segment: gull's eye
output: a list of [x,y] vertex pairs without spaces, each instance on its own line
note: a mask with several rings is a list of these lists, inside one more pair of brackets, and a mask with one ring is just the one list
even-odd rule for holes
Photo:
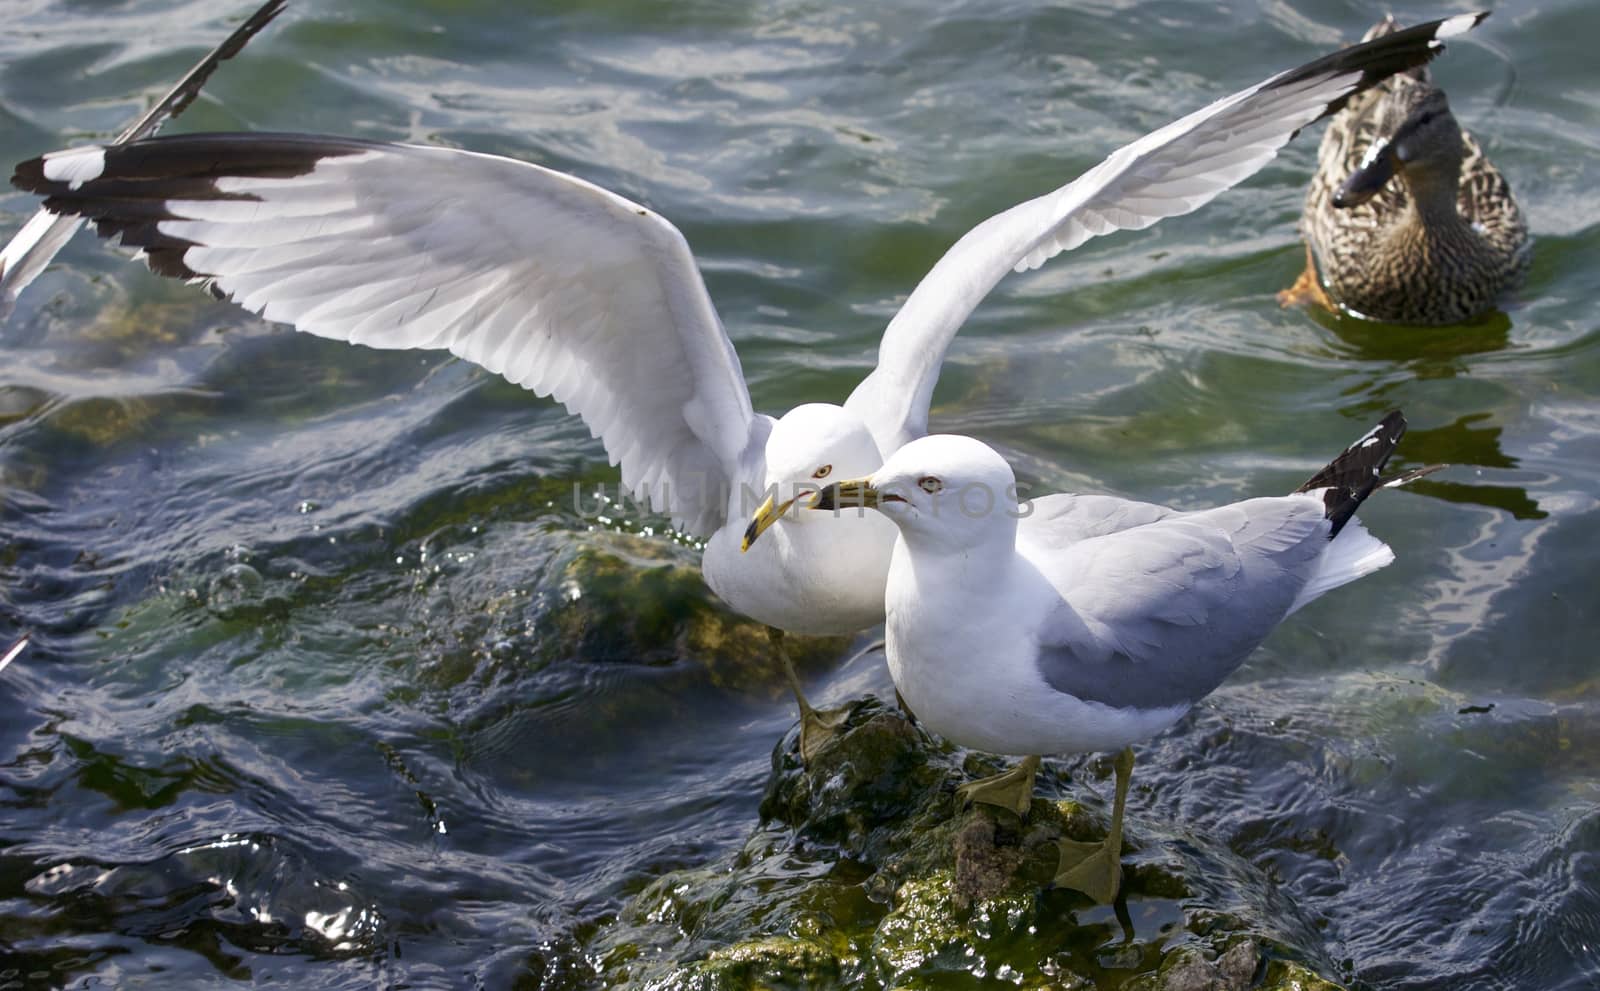
[[930,494],[936,494],[943,490],[943,484],[942,480],[934,476],[924,476],[918,480],[918,485],[921,489]]
[[827,477],[831,472],[832,468],[831,464],[821,466],[813,472],[811,478],[820,479]]

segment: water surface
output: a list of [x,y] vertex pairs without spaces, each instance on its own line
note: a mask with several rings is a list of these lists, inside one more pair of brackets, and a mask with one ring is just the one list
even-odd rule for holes
[[[86,235],[31,289],[0,334],[0,646],[25,629],[36,645],[0,677],[0,981],[26,986],[203,986],[280,979],[299,987],[586,986],[586,940],[653,877],[725,855],[754,830],[771,756],[794,722],[778,673],[703,632],[726,621],[694,576],[695,550],[659,534],[660,521],[600,516],[571,496],[616,483],[597,442],[563,411],[469,365],[435,355],[380,353],[297,335],[152,276]],[[1600,199],[1600,104],[1591,51],[1600,9],[1579,0],[1538,0],[1505,8],[1437,65],[1458,114],[1509,176],[1539,237],[1531,279],[1503,315],[1471,327],[1406,332],[1277,308],[1302,259],[1294,228],[1317,134],[1195,216],[1095,241],[996,291],[963,330],[935,395],[934,428],[983,436],[1042,488],[1108,491],[1193,507],[1291,488],[1393,406],[1410,416],[1403,463],[1453,462],[1452,472],[1374,502],[1363,516],[1400,560],[1298,614],[1187,720],[1143,749],[1130,812],[1217,839],[1264,871],[1310,922],[1322,971],[1361,988],[1588,988],[1600,983],[1600,746],[1593,549],[1600,526]],[[340,1],[297,4],[216,79],[176,129],[316,130],[495,151],[573,172],[656,208],[689,237],[763,411],[845,395],[870,366],[881,328],[920,275],[968,227],[1021,198],[1048,191],[1152,127],[1359,35],[1385,8],[1344,2],[917,3]],[[16,0],[0,8],[0,163],[116,132],[254,5],[248,0]],[[890,689],[869,634],[806,667],[822,701]],[[0,196],[0,231],[20,226],[34,202]]]

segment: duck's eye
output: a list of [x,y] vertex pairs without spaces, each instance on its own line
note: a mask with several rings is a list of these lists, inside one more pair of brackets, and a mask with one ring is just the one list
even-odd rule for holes
[[930,494],[936,494],[943,490],[943,484],[942,480],[934,476],[924,476],[918,480],[918,485],[921,489]]
[[812,473],[812,477],[816,479],[821,479],[827,477],[831,472],[832,468],[831,464],[821,466]]

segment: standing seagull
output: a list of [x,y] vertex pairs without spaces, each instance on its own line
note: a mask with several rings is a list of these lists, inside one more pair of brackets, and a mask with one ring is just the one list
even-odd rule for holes
[[[1008,271],[1030,269],[1094,236],[1190,212],[1261,168],[1296,132],[1393,73],[1423,64],[1487,14],[1465,14],[1431,22],[1323,57],[1229,96],[1125,146],[1073,182],[990,218],[963,236],[921,281],[885,330],[876,367],[842,405],[805,404],[777,419],[754,412],[742,371],[681,232],[655,212],[578,178],[521,161],[453,149],[300,134],[201,134],[60,151],[19,164],[12,182],[44,197],[47,211],[90,218],[100,234],[139,248],[154,272],[202,283],[264,317],[316,335],[382,348],[442,348],[561,403],[584,419],[631,491],[706,543],[702,566],[707,582],[732,608],[777,629],[812,634],[851,633],[881,622],[894,527],[873,513],[831,524],[787,510],[832,479],[869,474],[900,446],[924,434],[934,383],[950,342],[968,315]],[[779,641],[779,652],[802,709],[802,750],[809,752],[830,725],[806,703]],[[777,522],[773,535],[744,555],[740,549]],[[836,580],[843,561],[853,562],[852,581]],[[747,533],[744,522],[767,495]]]
[[[1404,484],[1440,465],[1385,480],[1380,474],[1406,427],[1396,410],[1290,496],[1251,499],[1202,512],[1168,512],[1161,519],[1082,539],[1034,526],[1021,526],[1013,471],[1003,458],[978,440],[949,434],[909,442],[868,478],[835,482],[808,504],[848,519],[852,507],[877,508],[899,528],[886,592],[888,665],[898,693],[922,725],[965,747],[1025,757],[1016,769],[962,786],[958,796],[1027,813],[1040,754],[1119,750],[1112,822],[1104,842],[1061,841],[1056,883],[1109,903],[1120,887],[1122,818],[1133,761],[1131,745],[1170,726],[1220,683],[1289,615],[1326,592],[1385,566],[1395,555],[1352,517],[1359,504],[1381,486]],[[1098,512],[1111,516],[1121,501],[1101,496]],[[1064,496],[1049,496],[1034,504],[1047,515]]]

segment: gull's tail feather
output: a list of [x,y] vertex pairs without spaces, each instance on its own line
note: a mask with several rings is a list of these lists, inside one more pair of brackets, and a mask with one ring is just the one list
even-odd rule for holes
[[1301,590],[1289,610],[1291,614],[1325,593],[1380,569],[1395,561],[1395,554],[1387,544],[1372,535],[1358,519],[1350,518],[1338,539],[1331,541],[1318,562],[1318,568]]
[[[0,322],[8,317],[20,293],[43,271],[82,224],[82,219],[39,210],[0,251]],[[126,127],[111,144],[121,144],[151,136],[166,122],[181,113],[192,103],[219,64],[235,55],[285,8],[287,0],[267,0],[250,17],[199,62],[148,111]]]
[[1388,565],[1396,558],[1392,550],[1382,541],[1371,535],[1353,515],[1362,502],[1377,490],[1405,484],[1443,469],[1447,465],[1431,465],[1385,477],[1382,472],[1407,428],[1401,411],[1395,410],[1295,491],[1322,497],[1327,518],[1331,521],[1330,542],[1318,563],[1318,567],[1291,607],[1292,613],[1323,594]]
[[1305,483],[1296,489],[1297,493],[1320,494],[1324,502],[1326,515],[1332,523],[1330,540],[1338,535],[1363,501],[1374,491],[1386,483],[1380,474],[1407,428],[1405,418],[1398,409],[1387,414],[1380,423],[1365,434]]
[[1442,463],[1424,466],[1381,478],[1378,484],[1377,488],[1396,488],[1407,484],[1450,467],[1448,463]]

